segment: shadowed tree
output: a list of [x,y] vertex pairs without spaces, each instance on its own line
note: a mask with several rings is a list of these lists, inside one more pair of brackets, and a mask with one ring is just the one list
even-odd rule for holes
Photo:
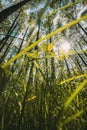
[[1,67],[0,69],[0,94],[1,96],[3,89],[4,91],[5,85],[6,87],[7,77],[5,72]]
[[20,2],[5,9],[0,12],[0,23],[4,21],[6,18],[19,9],[24,6],[24,5],[30,1],[32,0],[24,0]]

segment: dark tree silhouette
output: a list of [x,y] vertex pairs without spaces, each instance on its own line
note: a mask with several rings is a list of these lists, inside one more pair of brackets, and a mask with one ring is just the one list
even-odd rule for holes
[[32,0],[24,0],[20,2],[5,9],[0,12],[0,24],[2,22],[10,15],[22,7],[27,3]]

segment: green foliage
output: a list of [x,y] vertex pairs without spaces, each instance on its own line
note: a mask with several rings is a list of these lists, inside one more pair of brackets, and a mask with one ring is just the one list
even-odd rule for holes
[[[70,17],[72,11],[72,15],[75,19],[78,11],[82,5],[82,0],[70,3],[70,0],[54,0],[52,2],[48,1],[45,5],[45,1],[39,0],[34,0],[25,6],[27,7],[23,7],[17,21],[14,22],[15,16],[19,13],[17,12],[8,18],[6,22],[1,24],[0,27],[1,32],[5,36],[1,35],[0,49],[1,49],[0,55],[1,61],[0,59],[1,64],[0,65],[3,68],[0,68],[0,130],[87,130],[87,69],[87,56],[86,41],[87,37],[86,30],[82,26],[81,22],[79,28],[79,23],[87,18],[87,16],[85,16],[75,20]],[[66,54],[61,47],[61,45],[67,44],[67,41],[70,45],[70,50]],[[62,6],[64,1],[68,5]],[[11,27],[12,22],[16,23]],[[65,51],[68,46],[64,46]],[[64,22],[67,20],[66,25]],[[62,8],[57,8],[60,6]],[[54,9],[52,12],[52,7]],[[13,1],[16,3],[16,0]],[[10,1],[7,2],[10,4]],[[27,26],[28,28],[26,32]]]
[[87,82],[87,79],[80,84],[81,85],[76,86],[76,89],[75,90],[67,100],[65,103],[65,109],[69,106],[72,101],[76,96],[82,89],[82,88],[86,86]]

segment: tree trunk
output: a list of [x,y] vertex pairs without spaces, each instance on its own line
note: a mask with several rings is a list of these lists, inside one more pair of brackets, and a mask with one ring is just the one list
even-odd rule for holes
[[4,60],[10,49],[10,47],[12,44],[14,40],[14,38],[17,34],[18,33],[17,31],[9,44],[8,44],[5,50],[0,59],[0,63],[1,65]]
[[[28,26],[25,32],[22,40],[17,52],[17,54],[21,51],[24,41],[25,38],[29,27]],[[12,67],[12,71],[13,73],[14,69],[17,69],[13,67],[15,66]],[[14,66],[16,64],[17,58],[14,62]]]
[[24,0],[20,2],[5,9],[0,12],[0,23],[4,21],[6,18],[19,9],[24,6],[24,5],[30,1],[32,0]]
[[[4,48],[8,43],[7,42],[9,38],[8,37],[2,45],[1,45],[0,49],[0,53],[2,53],[2,51]],[[17,22],[11,32],[12,33],[16,28],[18,23]]]
[[18,122],[18,130],[22,130],[22,119],[24,115],[26,104],[26,100],[29,93],[30,88],[29,90],[30,85],[32,82],[32,75],[34,64],[35,63],[32,63],[29,74],[29,79],[26,87],[26,91],[24,97],[22,104],[22,108]]
[[[78,23],[79,28],[83,31],[86,36],[87,36],[87,33],[83,27]],[[76,20],[72,15],[71,13],[69,17],[68,15],[69,19],[70,17],[74,20]]]
[[5,72],[0,66],[0,95],[1,95],[6,86],[7,81],[7,77]]
[[17,21],[20,14],[21,10],[20,11],[16,17],[13,22],[6,35],[0,42],[1,46],[0,47],[0,53],[5,45],[6,45],[9,38],[17,26],[18,22]]

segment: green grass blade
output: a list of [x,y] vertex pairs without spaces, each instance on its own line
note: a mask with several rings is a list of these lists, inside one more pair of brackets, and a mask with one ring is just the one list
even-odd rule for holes
[[84,111],[82,110],[84,109],[81,110],[75,114],[74,114],[66,119],[63,123],[62,125],[64,125],[72,121],[72,120],[76,120],[79,116],[80,118],[80,115],[82,115]]
[[77,86],[75,90],[67,100],[64,105],[65,110],[67,107],[68,109],[68,107],[72,101],[76,96],[82,89],[87,83],[87,79],[85,80],[81,83],[81,84]]
[[87,77],[87,74],[80,74],[82,75],[75,76],[71,78],[65,80],[59,83],[59,85],[61,85],[69,82],[76,79],[84,77]]
[[57,9],[50,13],[42,17],[42,19],[43,19],[52,15],[58,12],[59,11],[61,11],[71,7],[83,1],[84,0],[78,0],[77,2],[73,2],[70,4],[69,4]]

